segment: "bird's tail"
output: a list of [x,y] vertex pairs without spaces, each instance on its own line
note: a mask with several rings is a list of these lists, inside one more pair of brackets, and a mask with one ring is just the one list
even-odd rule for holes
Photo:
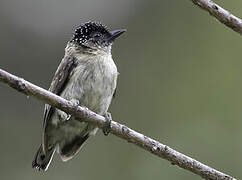
[[61,158],[63,161],[67,161],[73,158],[80,150],[84,143],[88,138],[89,137],[89,133],[88,133],[84,135],[75,136],[71,141],[66,142],[60,146],[59,147],[59,153],[61,157]]
[[32,163],[32,167],[37,169],[40,170],[46,171],[48,168],[50,164],[56,149],[55,147],[49,150],[48,149],[45,155],[43,151],[42,145],[41,145],[36,154],[34,159]]
[[94,126],[87,123],[82,122],[75,120],[71,121],[67,121],[66,123],[62,125],[60,131],[63,133],[61,133],[63,136],[59,142],[58,143],[57,149],[59,154],[60,154],[62,161],[67,161],[73,158],[80,150],[89,137],[93,135],[97,132],[98,128]]

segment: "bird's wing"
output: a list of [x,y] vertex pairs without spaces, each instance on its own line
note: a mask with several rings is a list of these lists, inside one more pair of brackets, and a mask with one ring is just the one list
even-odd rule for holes
[[113,94],[113,98],[112,96],[113,99],[116,97],[117,89],[116,87]]
[[[52,80],[49,90],[50,91],[55,94],[60,95],[64,88],[65,88],[66,82],[67,82],[74,67],[76,67],[76,59],[73,57],[64,57],[61,62]],[[45,107],[44,113],[44,117],[43,128],[45,129],[47,123],[51,117],[55,109],[56,108],[49,106],[51,105],[46,104]]]

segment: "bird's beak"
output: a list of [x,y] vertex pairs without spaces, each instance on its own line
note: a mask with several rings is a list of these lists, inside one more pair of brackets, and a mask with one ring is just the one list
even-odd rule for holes
[[119,30],[114,30],[110,32],[111,36],[108,40],[110,42],[112,42],[118,37],[125,32],[126,32],[126,29],[121,29]]

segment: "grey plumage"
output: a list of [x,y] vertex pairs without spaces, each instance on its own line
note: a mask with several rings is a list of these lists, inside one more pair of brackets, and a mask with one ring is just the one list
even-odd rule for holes
[[[55,74],[49,89],[52,92],[68,100],[70,100],[80,105],[88,107],[91,110],[101,115],[105,115],[108,109],[115,91],[118,73],[114,62],[111,55],[111,46],[115,38],[124,32],[124,30],[112,31],[108,31],[106,27],[99,23],[89,22],[83,24],[75,30],[75,32],[71,40],[69,41],[65,50],[65,55],[60,64]],[[79,151],[86,140],[97,132],[98,128],[91,124],[83,122],[72,117],[69,119],[69,115],[64,112],[45,104],[45,106],[42,141],[39,149],[34,159],[32,166],[38,169],[47,170],[56,149],[60,155],[62,160],[66,161],[72,158]]]

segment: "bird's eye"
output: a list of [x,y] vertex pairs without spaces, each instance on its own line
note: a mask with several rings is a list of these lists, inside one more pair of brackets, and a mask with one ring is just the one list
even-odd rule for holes
[[99,33],[95,33],[93,36],[93,38],[97,39],[101,37],[102,35]]

